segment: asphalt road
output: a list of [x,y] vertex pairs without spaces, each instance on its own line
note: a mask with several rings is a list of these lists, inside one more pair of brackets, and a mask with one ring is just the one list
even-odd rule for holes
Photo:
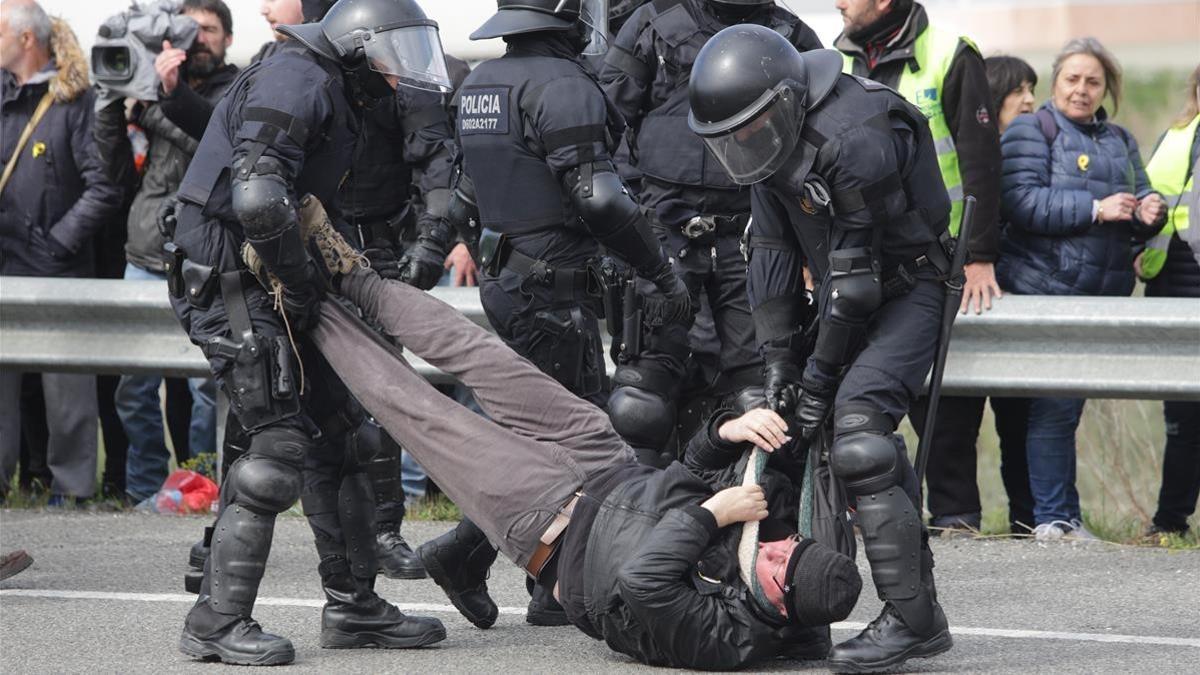
[[[935,540],[939,593],[955,634],[956,648],[937,659],[909,662],[914,670],[926,672],[1105,672],[1200,673],[1200,552],[1174,552],[1096,544],[1040,545],[1026,540]],[[204,519],[153,515],[0,511],[0,549],[26,548],[36,560],[30,569],[0,584],[0,673],[218,671],[222,666],[189,661],[175,647],[192,596],[183,595],[182,574],[188,548],[206,523]],[[291,637],[297,648],[296,672],[620,672],[646,669],[570,628],[535,628],[523,623],[525,596],[522,572],[500,560],[489,582],[503,615],[492,630],[478,631],[457,614],[432,582],[379,580],[379,592],[409,612],[439,616],[450,634],[438,647],[404,651],[319,649],[317,642],[321,597],[310,533],[302,518],[281,518],[255,616],[267,630]],[[848,638],[880,609],[864,566],[864,598],[846,624],[834,627],[834,641]],[[445,530],[447,523],[406,523],[405,535],[416,544]],[[824,664],[781,661],[764,664],[763,669],[825,672]]]

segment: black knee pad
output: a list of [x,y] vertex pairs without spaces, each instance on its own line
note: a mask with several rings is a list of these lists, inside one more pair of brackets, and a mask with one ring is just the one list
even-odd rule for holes
[[614,429],[632,446],[649,448],[658,450],[664,447],[669,440],[676,421],[676,409],[667,399],[657,393],[636,387],[622,386],[613,390],[610,395],[608,405],[608,413]]
[[904,464],[900,447],[891,434],[884,435],[876,431],[863,431],[836,437],[831,448],[831,466],[835,474],[845,482],[848,492],[854,495],[873,494],[902,483]]
[[312,439],[301,430],[288,427],[270,427],[252,437],[249,452],[232,467],[228,479],[231,501],[270,513],[279,513],[289,508],[299,497],[302,486],[301,468],[304,456],[313,445]]

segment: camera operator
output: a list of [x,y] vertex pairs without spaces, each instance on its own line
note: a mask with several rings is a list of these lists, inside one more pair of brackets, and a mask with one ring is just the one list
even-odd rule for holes
[[[236,76],[237,68],[224,62],[225,53],[232,41],[232,16],[223,0],[186,0],[179,11],[196,22],[200,30],[188,51],[175,48],[165,39],[153,65],[159,81],[158,102],[134,101],[130,120],[126,117],[126,100],[119,99],[98,110],[93,134],[109,177],[135,193],[127,220],[128,234],[125,279],[165,280],[166,258],[164,246],[168,233],[160,231],[159,214],[169,206],[203,134],[216,101]],[[116,405],[129,440],[126,474],[126,493],[132,501],[140,501],[155,493],[167,476],[169,455],[165,441],[158,393],[160,376],[123,376],[116,391]],[[188,381],[192,396],[189,445],[192,455],[215,450],[215,386],[210,378],[193,378]],[[143,128],[149,144],[141,176],[134,168],[133,152],[126,130],[127,120]]]

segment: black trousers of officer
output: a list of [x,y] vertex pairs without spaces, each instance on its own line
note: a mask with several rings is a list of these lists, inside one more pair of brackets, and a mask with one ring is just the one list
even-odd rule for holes
[[1163,403],[1166,425],[1166,441],[1163,465],[1163,478],[1153,523],[1159,527],[1171,531],[1184,531],[1188,529],[1188,520],[1195,511],[1200,494],[1200,403],[1181,401],[1168,401]]
[[480,279],[481,303],[491,326],[507,345],[576,395],[602,408],[607,402],[608,388],[602,340],[599,325],[600,308],[597,299],[588,297],[584,288],[576,288],[564,298],[564,292],[531,276],[525,276],[506,268],[494,276],[482,272]]
[[921,278],[909,293],[886,301],[871,319],[862,348],[848,367],[835,396],[833,409],[834,439],[830,449],[832,469],[845,480],[850,494],[857,497],[859,522],[863,534],[865,550],[880,598],[893,604],[910,627],[920,635],[933,623],[936,597],[932,576],[933,560],[920,514],[915,472],[908,459],[902,438],[893,432],[920,391],[935,355],[945,291],[944,284],[934,279]]
[[[302,334],[294,342],[304,366],[305,395],[301,397],[299,414],[254,428],[244,436],[245,453],[232,463],[222,485],[220,507],[214,529],[199,598],[188,619],[190,629],[202,633],[217,630],[229,617],[250,616],[270,548],[275,517],[300,497],[322,561],[322,573],[352,573],[355,577],[370,579],[375,575],[374,544],[374,498],[361,462],[352,456],[349,438],[361,422],[361,411],[325,360]],[[253,330],[261,345],[288,336],[287,328],[266,292],[243,274],[242,294]],[[232,333],[224,296],[218,293],[208,309],[188,312],[185,325],[192,340],[203,345],[214,337],[229,337]],[[217,382],[229,392],[229,377],[237,366],[228,358],[206,349]],[[300,372],[293,359],[291,378],[297,389],[300,385]],[[259,349],[263,358],[279,358],[269,350]],[[238,396],[229,396],[235,417]],[[184,301],[172,299],[178,314]],[[330,567],[326,561],[341,561]]]
[[[951,526],[958,522],[967,522],[978,528],[982,510],[977,479],[977,458],[976,443],[987,399],[983,397],[957,397],[943,396],[940,401],[926,476],[929,509],[934,527]],[[990,401],[1000,442],[1000,474],[1008,499],[1010,531],[1014,533],[1027,533],[1033,523],[1033,499],[1029,484],[1028,465],[1025,451],[1028,410],[1028,398],[992,397]],[[924,396],[914,401],[909,414],[911,423],[919,435],[923,435],[928,398]]]

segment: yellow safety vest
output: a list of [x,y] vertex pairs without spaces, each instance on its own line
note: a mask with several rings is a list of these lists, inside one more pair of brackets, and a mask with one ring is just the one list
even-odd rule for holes
[[1166,223],[1160,233],[1149,242],[1142,257],[1142,278],[1146,280],[1155,278],[1161,271],[1165,263],[1171,239],[1175,232],[1189,229],[1188,200],[1194,189],[1194,176],[1188,176],[1192,145],[1200,118],[1197,114],[1186,127],[1169,129],[1146,168],[1149,179],[1154,189],[1162,194],[1167,204],[1168,212]]
[[[957,236],[963,208],[963,184],[955,144],[943,108],[943,83],[961,41],[977,51],[979,50],[970,39],[941,30],[929,25],[914,41],[913,56],[918,65],[915,73],[912,65],[906,66],[897,85],[898,92],[922,111],[927,118],[936,148],[940,170],[952,204],[950,224],[950,234]],[[853,74],[854,57],[843,52],[843,72]]]

